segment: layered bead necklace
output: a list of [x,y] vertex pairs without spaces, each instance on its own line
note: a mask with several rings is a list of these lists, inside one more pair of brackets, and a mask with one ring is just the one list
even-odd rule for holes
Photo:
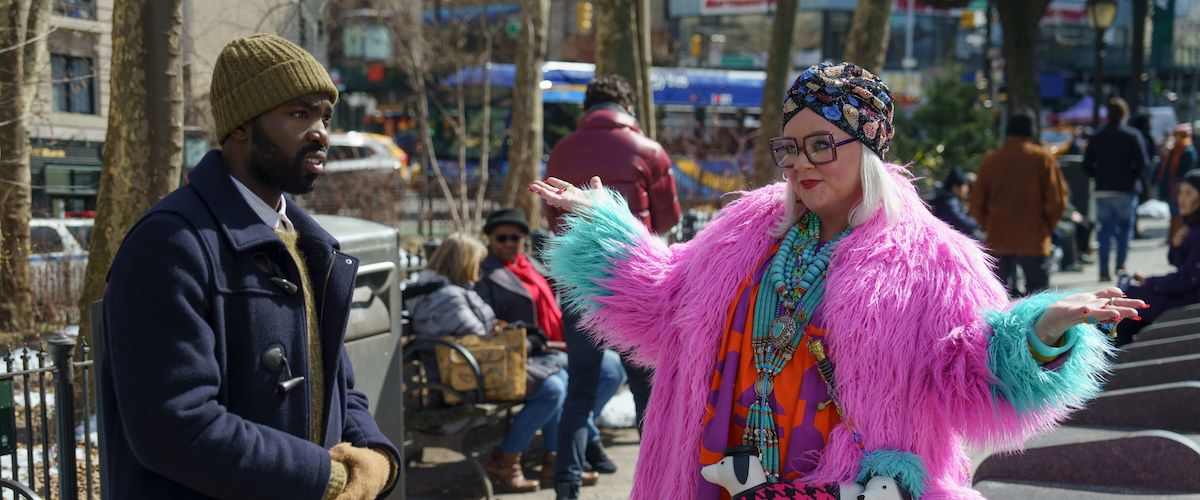
[[770,401],[773,390],[773,381],[791,359],[800,344],[813,313],[822,300],[830,258],[841,240],[850,232],[849,227],[822,246],[819,241],[820,221],[811,211],[803,216],[798,224],[790,229],[773,259],[760,289],[754,312],[752,343],[757,379],[755,385],[756,398],[748,411],[747,422],[742,439],[743,444],[756,446],[760,450],[762,463],[770,482],[778,482],[780,477],[779,441],[775,417]]

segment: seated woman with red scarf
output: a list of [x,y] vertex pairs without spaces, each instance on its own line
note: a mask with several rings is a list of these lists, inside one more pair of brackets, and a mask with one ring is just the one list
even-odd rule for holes
[[[475,285],[475,290],[493,309],[498,319],[511,323],[525,323],[529,338],[542,338],[553,348],[565,351],[562,314],[551,286],[545,277],[545,271],[537,261],[528,258],[523,250],[530,229],[522,213],[518,209],[505,208],[494,211],[488,218],[483,229],[488,238],[488,255],[482,264],[481,280]],[[606,455],[594,420],[614,393],[627,379],[619,357],[614,351],[609,350],[604,353],[597,388],[596,404],[588,421],[588,443],[585,456],[593,471],[583,473],[584,484],[595,483],[596,473],[614,473],[617,467]],[[542,474],[545,478],[552,470],[553,460],[547,457]],[[551,449],[548,454],[556,454]]]

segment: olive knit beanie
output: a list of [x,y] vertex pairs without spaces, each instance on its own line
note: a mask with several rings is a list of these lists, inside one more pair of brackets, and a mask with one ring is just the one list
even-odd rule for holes
[[222,141],[233,129],[267,111],[291,100],[312,93],[326,93],[335,104],[339,94],[325,68],[308,52],[284,38],[271,34],[257,34],[231,40],[222,50],[215,65],[210,92],[210,97],[217,141]]

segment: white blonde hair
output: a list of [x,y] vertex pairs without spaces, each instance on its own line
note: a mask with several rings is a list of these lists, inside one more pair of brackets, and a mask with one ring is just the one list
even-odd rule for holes
[[[899,209],[899,200],[894,181],[880,157],[867,147],[861,147],[860,174],[862,189],[862,199],[849,213],[849,225],[852,229],[868,222],[879,210],[883,210],[888,223],[894,222]],[[782,193],[785,210],[779,222],[770,232],[772,236],[782,238],[797,223],[806,210],[789,186]]]

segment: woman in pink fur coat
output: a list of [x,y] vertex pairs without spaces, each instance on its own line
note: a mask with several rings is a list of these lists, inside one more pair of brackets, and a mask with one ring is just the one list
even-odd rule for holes
[[[982,498],[972,488],[965,444],[1017,447],[1032,434],[1047,431],[1098,393],[1112,347],[1096,326],[1135,316],[1145,304],[1112,288],[1090,293],[1042,293],[1011,304],[979,245],[932,217],[902,167],[882,162],[893,134],[891,93],[879,78],[855,65],[822,63],[803,72],[786,95],[781,136],[770,141],[785,181],[746,193],[690,242],[668,246],[641,226],[618,196],[603,189],[598,177],[586,191],[553,178],[529,186],[548,203],[569,210],[568,231],[551,243],[548,260],[552,275],[599,342],[630,352],[637,361],[655,370],[632,498],[722,498],[722,489],[701,479],[700,467],[718,461],[723,448],[746,444],[759,448],[770,482],[750,496],[770,498],[816,492],[837,497],[838,483],[861,482],[878,475],[893,477],[916,498]],[[827,385],[811,343],[821,344],[834,373]]]

